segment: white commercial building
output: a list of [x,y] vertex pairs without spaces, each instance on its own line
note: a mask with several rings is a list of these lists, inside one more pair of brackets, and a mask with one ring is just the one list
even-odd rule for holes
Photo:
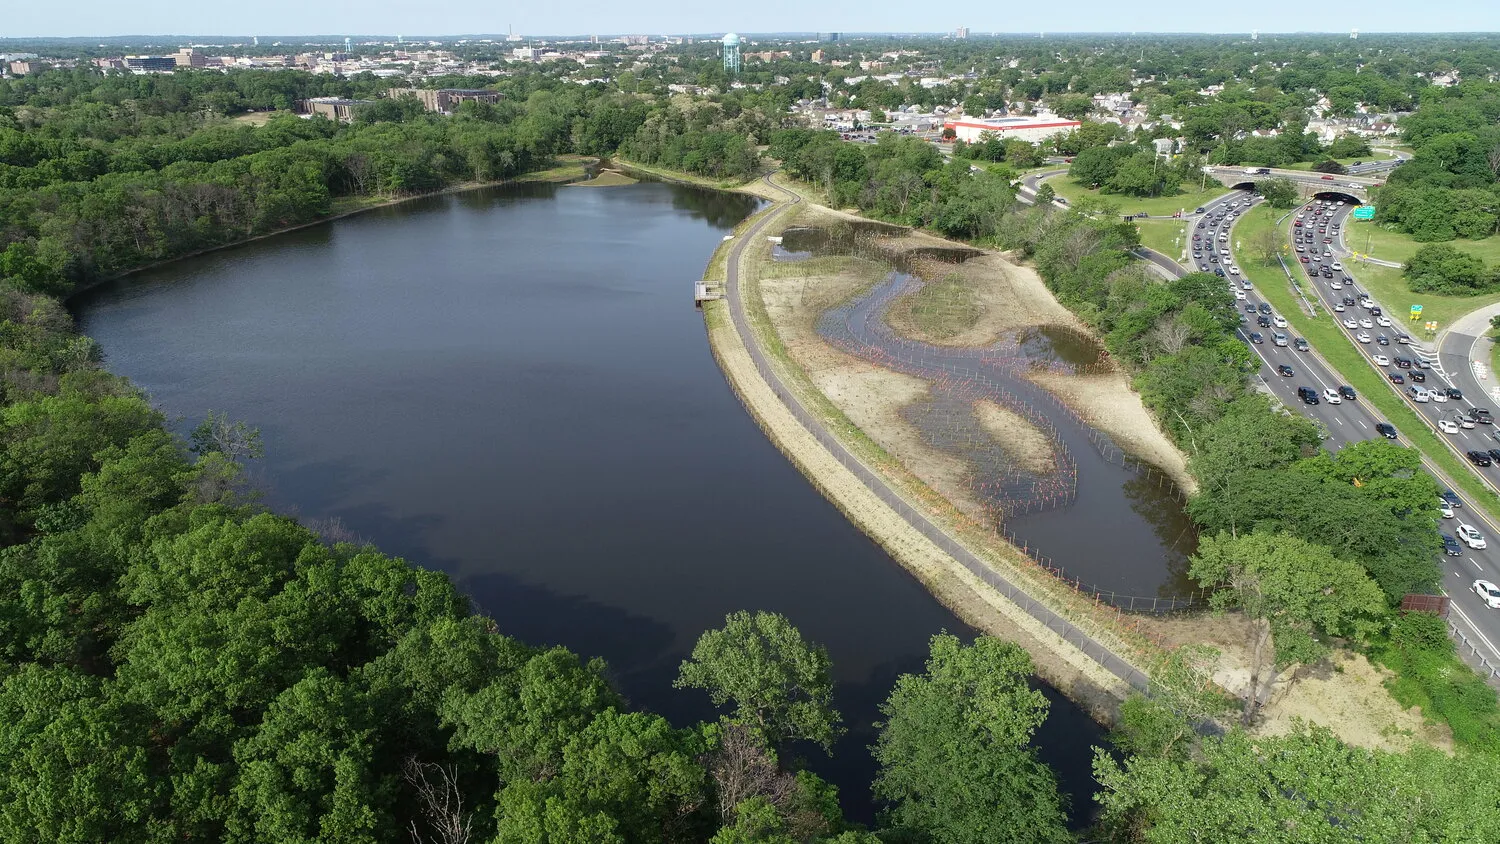
[[1008,117],[983,119],[979,118],[961,117],[946,120],[943,125],[945,130],[952,129],[958,139],[970,143],[980,140],[987,132],[1003,139],[1014,138],[1032,143],[1042,142],[1056,135],[1074,130],[1082,126],[1080,121],[1066,120],[1053,116],[1049,117]]

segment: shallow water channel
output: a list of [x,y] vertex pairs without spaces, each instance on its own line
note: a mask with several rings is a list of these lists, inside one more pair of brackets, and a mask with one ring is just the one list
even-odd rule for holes
[[[133,379],[186,428],[212,408],[261,428],[268,456],[254,471],[271,506],[310,518],[334,518],[388,552],[449,573],[506,632],[534,643],[558,643],[608,660],[616,684],[633,702],[683,722],[713,716],[705,695],[670,688],[677,667],[700,633],[736,609],[778,610],[832,653],[840,707],[851,729],[830,760],[812,752],[810,765],[839,785],[848,813],[869,821],[872,724],[898,673],[920,671],[932,633],[970,631],[821,497],[768,441],[730,391],[707,346],[701,315],[692,307],[692,284],[725,234],[758,205],[751,197],[645,182],[610,188],[516,186],[417,200],[160,267],[86,294],[73,303],[84,329],[102,344],[110,369]],[[1103,732],[1076,707],[1048,689],[1054,709],[1036,739],[1043,758],[1057,769],[1080,817],[1091,808],[1090,747]]]
[[[794,261],[816,255],[856,255],[883,259],[896,267],[879,284],[820,316],[816,329],[829,343],[863,360],[922,379],[930,385],[927,399],[902,409],[903,418],[918,429],[925,443],[965,462],[970,490],[1012,541],[1106,601],[1130,609],[1165,609],[1194,594],[1186,574],[1187,558],[1196,548],[1197,536],[1175,484],[1156,468],[1135,460],[1041,387],[1049,377],[1082,374],[1106,368],[1102,349],[1089,337],[1064,327],[1028,327],[1010,332],[983,348],[940,346],[900,337],[885,319],[894,301],[920,288],[924,280],[910,273],[911,252],[891,258],[879,247],[881,228],[844,224],[833,227],[789,229],[775,253],[778,260]],[[1026,469],[981,424],[974,409],[975,401],[991,401],[1020,416],[1046,436],[1054,451],[1045,469]],[[972,256],[972,251],[925,248],[919,257],[958,263]]]

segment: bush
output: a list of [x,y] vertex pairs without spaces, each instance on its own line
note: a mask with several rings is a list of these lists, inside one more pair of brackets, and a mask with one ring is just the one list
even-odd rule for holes
[[1484,679],[1460,660],[1453,642],[1448,636],[1445,622],[1433,614],[1409,612],[1398,615],[1393,622],[1387,640],[1375,644],[1375,659],[1398,672],[1398,678],[1389,684],[1394,697],[1405,706],[1421,706],[1426,713],[1448,724],[1457,744],[1491,753],[1500,752],[1500,700]]
[[1483,260],[1445,244],[1430,244],[1420,248],[1407,263],[1404,270],[1404,276],[1410,289],[1415,292],[1429,292],[1456,295],[1471,295],[1486,291],[1494,286],[1495,280],[1487,270]]

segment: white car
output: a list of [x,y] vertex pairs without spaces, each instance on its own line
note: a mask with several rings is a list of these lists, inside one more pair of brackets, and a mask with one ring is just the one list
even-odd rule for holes
[[1379,366],[1388,366],[1390,363],[1390,359],[1386,355],[1380,354],[1372,355],[1372,361]]
[[1465,543],[1470,549],[1481,550],[1487,548],[1487,544],[1483,534],[1469,524],[1461,524],[1456,528],[1456,533],[1459,539]]
[[1368,344],[1372,342],[1373,338],[1369,333],[1362,331],[1356,334],[1357,341],[1363,344]]
[[1450,420],[1438,420],[1437,425],[1440,431],[1446,434],[1455,435],[1459,433],[1459,429],[1457,424]]
[[1358,322],[1360,328],[1367,329],[1372,329],[1374,326],[1373,322],[1368,318],[1361,318]]
[[1489,581],[1480,579],[1474,582],[1471,588],[1489,608],[1500,609],[1500,587]]
[[1332,388],[1325,388],[1323,391],[1323,398],[1326,403],[1331,404],[1342,404],[1342,398],[1338,392]]
[[1244,290],[1235,290],[1234,295],[1237,300],[1245,300],[1247,296]]
[[1343,285],[1340,281],[1336,280],[1332,280],[1330,283],[1330,289],[1337,291],[1343,289]]
[[1454,518],[1455,515],[1453,506],[1447,501],[1443,499],[1438,499],[1438,507],[1440,514],[1443,518]]
[[1391,327],[1393,323],[1388,317],[1382,315],[1376,318],[1375,322],[1382,327]]
[[1444,391],[1437,389],[1431,389],[1427,391],[1431,401],[1437,403],[1447,403],[1450,399]]
[[1338,271],[1342,271],[1343,267],[1341,263],[1337,261],[1334,261],[1331,266],[1333,270]]
[[1343,321],[1343,325],[1348,329],[1355,329],[1359,327],[1357,320],[1352,317],[1346,317]]
[[1232,275],[1237,275],[1240,273],[1240,269],[1235,265],[1229,265],[1228,272]]
[[1281,328],[1288,328],[1288,321],[1283,317],[1279,315],[1274,315],[1272,321],[1274,327]]
[[1345,312],[1346,308],[1342,302],[1336,302],[1333,306],[1333,310],[1336,312],[1341,313]]

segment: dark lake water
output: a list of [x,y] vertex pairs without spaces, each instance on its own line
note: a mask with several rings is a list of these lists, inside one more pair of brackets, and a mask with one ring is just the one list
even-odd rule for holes
[[[832,653],[841,708],[852,730],[829,761],[813,754],[810,766],[839,785],[851,816],[870,820],[871,725],[897,674],[921,670],[929,636],[941,630],[972,633],[826,502],[767,440],[734,397],[710,354],[690,287],[727,231],[757,207],[748,197],[662,184],[607,188],[516,186],[415,201],[171,264],[90,292],[72,303],[85,331],[102,343],[110,368],[142,385],[165,412],[189,425],[214,409],[261,428],[268,456],[254,471],[272,507],[308,518],[334,517],[387,552],[448,573],[505,632],[534,643],[558,643],[608,660],[615,683],[634,702],[683,723],[712,716],[705,695],[670,688],[677,667],[701,632],[737,609],[777,610]],[[1054,693],[1052,714],[1037,738],[1043,758],[1057,768],[1080,816],[1091,808],[1090,750],[1102,731],[1073,705]]]

